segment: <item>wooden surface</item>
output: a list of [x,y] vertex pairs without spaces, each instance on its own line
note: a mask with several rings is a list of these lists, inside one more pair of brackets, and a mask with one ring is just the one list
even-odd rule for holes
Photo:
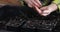
[[13,5],[20,5],[20,2],[17,0],[0,0],[0,4],[4,4]]

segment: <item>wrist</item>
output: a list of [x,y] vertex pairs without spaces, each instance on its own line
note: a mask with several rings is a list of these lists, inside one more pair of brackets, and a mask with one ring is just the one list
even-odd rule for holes
[[60,0],[55,0],[51,3],[53,3],[57,4],[58,8],[58,12],[60,12]]
[[52,9],[57,10],[58,9],[58,5],[54,3],[52,3],[49,5]]

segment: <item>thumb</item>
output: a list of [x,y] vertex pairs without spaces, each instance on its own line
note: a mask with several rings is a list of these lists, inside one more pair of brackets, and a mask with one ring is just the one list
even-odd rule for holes
[[36,5],[35,8],[40,15],[42,12]]
[[44,10],[48,10],[48,7],[46,6],[41,8],[39,8],[43,11]]

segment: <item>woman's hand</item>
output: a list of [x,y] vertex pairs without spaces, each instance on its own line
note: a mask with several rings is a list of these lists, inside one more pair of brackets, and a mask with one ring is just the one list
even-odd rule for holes
[[55,4],[51,4],[51,5],[43,7],[39,9],[39,8],[35,6],[36,9],[39,14],[45,16],[49,15],[49,14],[57,9],[57,5]]
[[24,0],[27,4],[28,6],[32,8],[33,7],[35,6],[40,7],[42,6],[41,2],[38,0]]

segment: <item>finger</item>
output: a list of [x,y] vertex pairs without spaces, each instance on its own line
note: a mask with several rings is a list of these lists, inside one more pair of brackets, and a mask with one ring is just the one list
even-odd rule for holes
[[43,16],[47,16],[49,14],[40,14]]
[[46,16],[50,14],[51,12],[47,10],[43,11],[44,12],[40,15]]
[[27,5],[31,8],[32,8],[32,5],[30,4]]
[[42,12],[39,8],[35,6],[35,8],[40,15]]
[[27,1],[27,5],[32,8],[34,5],[30,0],[28,3]]
[[40,7],[40,5],[33,0],[30,1],[32,2],[34,6]]
[[39,6],[42,6],[41,2],[39,0],[35,0],[38,5],[39,3]]
[[48,10],[48,7],[46,6],[39,9],[43,10]]

